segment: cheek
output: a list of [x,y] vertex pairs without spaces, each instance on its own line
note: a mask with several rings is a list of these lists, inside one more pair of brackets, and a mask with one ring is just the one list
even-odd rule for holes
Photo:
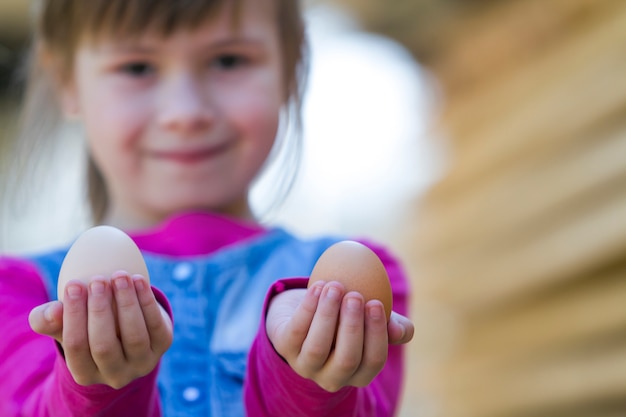
[[116,78],[108,75],[102,76],[94,69],[93,71],[86,71],[78,77],[79,102],[81,117],[88,135],[93,140],[103,136],[108,141],[113,141],[117,143],[124,140],[128,140],[143,122],[142,113],[146,115],[146,105],[141,102],[147,99],[146,94],[139,94],[126,86],[120,84]]
[[248,151],[248,159],[251,169],[258,170],[262,165],[269,154],[274,144],[279,124],[279,117],[280,105],[278,102],[274,103],[266,100],[259,100],[258,102],[248,101],[245,109],[248,115],[246,119],[242,121],[243,128],[246,129],[244,133],[245,141],[244,145]]
[[277,79],[262,79],[257,78],[241,84],[236,90],[224,91],[222,97],[223,109],[228,115],[229,119],[249,136],[260,142],[272,143],[275,138],[278,126],[279,114],[283,104],[281,87]]
[[82,119],[89,144],[93,149],[108,149],[112,151],[116,149],[122,150],[131,148],[138,137],[145,123],[145,115],[142,115],[142,106],[137,101],[123,97],[114,90],[103,88],[95,88],[86,93],[81,99],[82,111]]
[[139,166],[137,149],[142,128],[140,116],[132,106],[121,105],[108,102],[106,97],[98,97],[98,99],[88,110],[83,113],[83,121],[87,143],[94,161],[104,176],[110,187],[116,178],[129,178]]

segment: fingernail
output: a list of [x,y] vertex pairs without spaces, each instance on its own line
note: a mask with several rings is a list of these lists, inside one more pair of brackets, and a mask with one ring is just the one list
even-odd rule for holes
[[401,328],[401,335],[400,339],[403,340],[405,336],[407,331],[406,326],[400,321],[402,320],[395,319],[391,319],[394,320],[397,325]]
[[80,298],[82,294],[82,290],[81,286],[73,284],[67,287],[67,296],[71,299],[78,299]]
[[335,287],[332,286],[328,288],[326,296],[330,299],[338,299],[340,296],[340,290]]
[[369,313],[370,317],[377,320],[382,318],[384,316],[383,312],[383,308],[382,305],[378,304],[374,304],[369,307]]
[[52,310],[50,306],[46,306],[46,307],[44,310],[43,314],[46,321],[51,322],[53,321],[52,312]]
[[322,291],[323,287],[323,283],[321,284],[317,283],[313,285],[313,294],[315,297],[319,297]]
[[98,280],[99,281],[93,281],[90,285],[91,290],[92,294],[96,295],[100,295],[104,294],[105,290],[105,286],[103,282]]
[[133,281],[136,291],[143,291],[145,288],[146,284],[143,277],[139,276],[135,276],[137,277],[133,277]]
[[118,290],[120,290],[127,289],[129,285],[128,286],[128,281],[125,275],[124,276],[116,277],[114,280],[114,284]]
[[359,298],[353,297],[349,297],[347,300],[347,308],[350,310],[355,311],[359,311],[361,308],[361,301]]

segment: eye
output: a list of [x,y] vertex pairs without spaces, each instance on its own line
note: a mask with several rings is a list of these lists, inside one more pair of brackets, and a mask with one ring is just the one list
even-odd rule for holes
[[151,64],[144,62],[131,62],[121,66],[120,71],[128,75],[135,77],[145,77],[154,73],[155,69]]
[[223,54],[214,59],[213,64],[216,67],[220,69],[229,70],[235,69],[245,64],[247,60],[244,56],[235,54]]

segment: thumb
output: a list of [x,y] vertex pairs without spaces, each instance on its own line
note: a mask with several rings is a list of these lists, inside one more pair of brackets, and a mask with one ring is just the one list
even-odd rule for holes
[[394,345],[399,344],[403,344],[407,343],[412,340],[414,333],[414,325],[412,321],[406,317],[392,311],[388,326],[389,343]]
[[50,302],[40,305],[34,308],[31,311],[28,318],[31,329],[36,333],[52,337],[61,343],[63,324],[63,304],[59,301],[50,301]]

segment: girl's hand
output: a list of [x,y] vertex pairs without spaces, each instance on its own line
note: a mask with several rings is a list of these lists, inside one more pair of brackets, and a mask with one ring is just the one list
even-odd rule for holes
[[29,321],[34,332],[53,337],[62,347],[67,365],[76,382],[81,385],[105,384],[117,389],[152,371],[172,342],[172,324],[168,315],[157,302],[147,281],[138,274],[130,278],[126,272],[117,272],[109,280],[102,277],[95,277],[88,286],[79,281],[70,281],[65,288],[64,302],[54,301],[37,307],[30,312]]
[[409,319],[393,312],[387,324],[382,303],[377,300],[372,300],[365,304],[362,295],[357,292],[346,293],[342,284],[335,282],[326,283],[319,281],[307,289],[289,290],[275,296],[270,303],[266,320],[266,331],[271,342],[276,350],[298,374],[315,382],[327,391],[334,392],[346,386],[367,386],[383,368],[387,360],[388,344],[405,344],[413,338],[414,326]]

